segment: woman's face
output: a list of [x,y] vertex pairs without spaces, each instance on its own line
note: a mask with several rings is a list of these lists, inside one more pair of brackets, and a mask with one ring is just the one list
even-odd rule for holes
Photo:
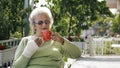
[[37,16],[35,20],[35,29],[37,34],[41,34],[41,31],[44,30],[49,30],[50,28],[50,21],[49,17],[45,14],[41,14]]

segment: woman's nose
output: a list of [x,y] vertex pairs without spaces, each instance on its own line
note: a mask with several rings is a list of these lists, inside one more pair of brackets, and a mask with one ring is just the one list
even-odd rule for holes
[[47,24],[45,23],[42,24],[43,27],[47,27]]

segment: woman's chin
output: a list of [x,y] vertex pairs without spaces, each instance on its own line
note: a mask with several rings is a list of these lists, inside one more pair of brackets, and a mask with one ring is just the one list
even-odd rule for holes
[[42,31],[44,30],[48,30],[50,29],[44,28],[43,27]]

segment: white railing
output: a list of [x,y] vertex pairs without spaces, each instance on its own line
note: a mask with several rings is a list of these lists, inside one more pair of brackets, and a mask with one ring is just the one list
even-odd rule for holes
[[17,46],[19,43],[21,39],[10,39],[8,40],[0,40],[0,45],[1,43],[4,47],[4,45],[8,45],[10,47]]
[[[93,51],[95,55],[100,55],[111,54],[115,54],[111,51],[114,51],[115,47],[116,48],[120,49],[120,38],[105,38],[101,37],[103,38],[93,38],[92,42],[91,43],[89,42],[71,42],[74,44],[81,50],[83,55],[88,54],[89,54],[90,50],[92,50],[92,53]],[[94,46],[93,47],[93,48],[94,49],[90,49],[90,45]],[[116,53],[116,54],[120,54],[120,53]],[[117,51],[116,50],[116,52],[117,52]]]
[[12,62],[14,57],[15,51],[21,39],[11,39],[7,40],[4,40],[0,41],[0,45],[1,43],[4,47],[4,45],[8,47],[7,48],[2,50],[0,50],[0,68],[6,68],[11,65]]
[[[97,50],[95,50],[97,53],[97,54],[102,55],[107,53],[108,50],[109,52],[110,54],[112,50],[111,51],[112,47],[116,46],[114,47],[120,47],[120,43],[118,42],[120,42],[120,38],[116,38],[112,37],[113,38],[93,38],[93,44],[95,48],[96,49],[97,47]],[[108,48],[109,48],[110,49],[108,49]],[[107,50],[106,51],[106,49],[107,49]]]

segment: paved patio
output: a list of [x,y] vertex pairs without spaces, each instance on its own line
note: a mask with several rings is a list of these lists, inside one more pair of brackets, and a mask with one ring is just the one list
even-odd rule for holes
[[[82,56],[81,58],[75,59],[68,59],[69,62],[66,62],[66,64],[64,68],[116,68],[120,68],[120,56]],[[72,64],[71,67],[69,67],[70,65],[71,64]],[[10,68],[9,66],[8,68]]]
[[82,58],[78,58],[77,60],[73,59],[69,59],[69,62],[66,63],[65,68],[69,68],[67,67],[70,63],[71,65],[72,63],[71,68],[120,68],[120,56],[91,56],[93,57],[89,56],[82,56]]

